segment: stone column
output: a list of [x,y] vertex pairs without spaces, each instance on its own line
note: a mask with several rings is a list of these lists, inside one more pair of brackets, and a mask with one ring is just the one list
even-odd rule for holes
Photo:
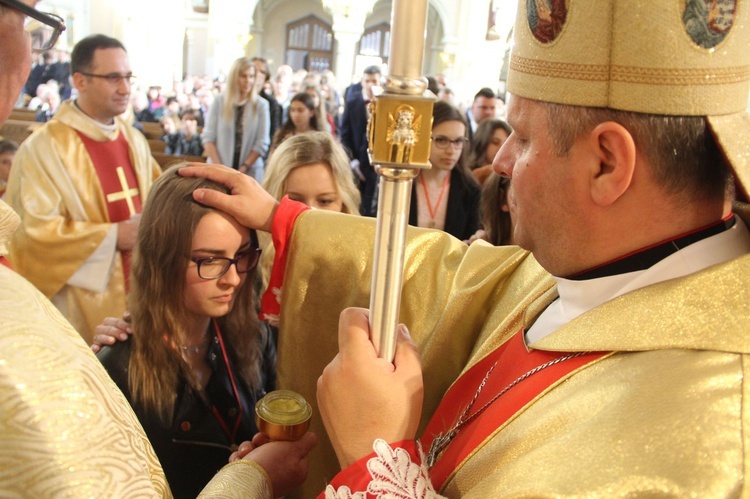
[[145,0],[132,0],[118,4],[115,11],[115,21],[117,25],[114,34],[126,47],[133,72],[138,77],[137,84],[145,88],[151,85],[161,85],[165,93],[171,92],[174,80],[181,80],[183,69],[183,45],[185,25],[182,13],[183,4],[182,0],[163,0],[156,2]]
[[335,51],[334,71],[340,86],[343,88],[347,86],[353,81],[358,81],[361,75],[355,74],[355,67],[356,47],[365,29],[364,23],[376,0],[324,1],[324,4],[332,14],[333,20],[332,28],[336,42]]
[[223,1],[210,3],[208,18],[208,30],[209,36],[206,65],[206,69],[209,75],[216,76],[221,73],[226,75],[234,61],[245,54],[245,46],[249,40],[249,28],[252,23],[252,14],[257,1],[237,0],[221,0]]

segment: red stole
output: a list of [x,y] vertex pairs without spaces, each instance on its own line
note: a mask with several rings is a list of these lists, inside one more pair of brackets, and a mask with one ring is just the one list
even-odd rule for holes
[[[142,203],[138,181],[130,156],[130,147],[123,133],[120,132],[115,140],[96,141],[82,133],[77,131],[90,157],[96,171],[106,202],[109,220],[112,224],[128,220],[133,215],[140,214],[142,210]],[[130,288],[128,284],[130,263],[130,252],[121,252],[126,291]]]
[[[497,363],[483,388],[468,413],[470,417],[505,388],[527,372],[550,361],[565,356],[567,352],[552,352],[537,350],[527,351],[523,341],[523,329],[471,368],[456,381],[447,392],[425,430],[421,439],[423,448],[427,451],[438,433],[445,433],[451,429],[477,392],[478,388],[492,366]],[[534,373],[508,390],[474,419],[463,426],[440,456],[430,471],[431,480],[435,490],[440,490],[446,481],[467,457],[482,445],[492,434],[548,388],[577,369],[604,356],[608,352],[591,352],[565,360]]]

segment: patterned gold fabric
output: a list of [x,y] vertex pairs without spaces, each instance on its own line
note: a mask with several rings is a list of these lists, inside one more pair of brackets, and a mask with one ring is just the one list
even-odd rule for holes
[[[130,406],[77,333],[50,302],[26,280],[6,267],[0,266],[0,435],[0,497],[172,497],[155,454]],[[0,201],[0,219],[9,207]]]
[[[625,295],[583,315],[532,347],[548,350],[615,350],[619,352],[576,374],[516,416],[463,463],[441,492],[449,497],[588,496],[608,496],[662,491],[666,496],[688,496],[695,490],[707,495],[741,495],[747,470],[749,392],[742,379],[749,374],[750,328],[750,254],[687,277],[666,282]],[[409,228],[401,321],[407,324],[422,353],[426,396],[422,429],[451,381],[531,321],[557,296],[553,281],[528,252],[512,247],[490,247],[481,243],[466,246],[439,232]],[[338,313],[347,306],[368,306],[375,221],[310,211],[297,219],[283,291],[278,363],[280,388],[295,389],[314,404],[316,379],[337,351]],[[297,497],[311,497],[323,490],[339,468],[317,412],[310,428],[321,437],[311,457],[309,478]],[[662,460],[664,448],[674,460]]]
[[224,466],[203,490],[198,497],[202,499],[210,498],[237,499],[271,499],[273,495],[271,488],[270,479],[263,468],[253,461],[245,460],[239,460]]
[[121,257],[118,253],[105,292],[100,293],[65,285],[71,277],[100,245],[110,229],[106,204],[94,166],[76,130],[98,141],[112,140],[120,133],[124,133],[131,148],[131,157],[137,175],[141,198],[145,200],[152,182],[161,171],[151,156],[148,144],[140,132],[118,119],[117,131],[108,135],[83,115],[70,100],[62,104],[55,117],[24,141],[16,156],[10,177],[6,200],[22,218],[22,226],[11,241],[9,259],[16,270],[50,298],[62,291],[66,292],[67,318],[89,344],[95,327],[107,316],[120,316],[125,309],[124,286]]

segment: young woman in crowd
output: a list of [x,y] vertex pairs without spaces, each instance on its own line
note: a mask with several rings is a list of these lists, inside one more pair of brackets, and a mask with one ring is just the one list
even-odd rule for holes
[[492,162],[499,149],[508,138],[512,132],[511,128],[505,121],[498,119],[486,119],[481,121],[475,132],[470,146],[469,159],[469,166],[472,173],[479,183],[483,185],[488,177],[492,176]]
[[275,385],[275,349],[266,326],[259,322],[253,277],[260,251],[255,233],[243,227],[228,215],[194,202],[192,192],[197,188],[209,188],[228,192],[226,188],[207,180],[178,176],[176,167],[171,167],[155,182],[142,213],[130,279],[129,308],[133,333],[127,340],[102,349],[97,356],[131,404],[157,454],[175,497],[195,497],[218,469],[222,467],[238,444],[253,437],[257,430],[254,421],[254,404]]
[[[263,185],[267,192],[279,199],[286,195],[313,208],[359,215],[360,193],[354,182],[347,154],[336,138],[327,132],[317,131],[291,137],[283,143],[271,156]],[[263,278],[263,289],[266,288],[275,251],[268,234],[260,233],[263,252],[261,260],[261,274]],[[272,325],[276,325],[275,318],[265,317]]]
[[336,130],[335,121],[333,115],[329,112],[326,97],[323,93],[321,85],[308,80],[302,87],[301,91],[306,93],[312,97],[318,118],[322,125],[322,130],[335,134]]
[[215,98],[209,109],[202,135],[206,155],[210,162],[229,166],[253,177],[260,182],[263,178],[264,166],[263,156],[267,151],[270,143],[269,132],[269,102],[257,96],[255,82],[257,69],[250,58],[241,57],[234,62],[228,74],[226,90]]
[[477,239],[483,239],[496,246],[513,244],[513,223],[510,212],[508,199],[510,187],[510,179],[491,173],[483,185],[480,205],[482,226],[470,239],[470,243]]
[[325,132],[317,131],[291,137],[278,148],[269,163],[263,186],[271,194],[279,200],[286,195],[311,207],[353,214],[357,214],[361,195],[354,182],[348,158],[343,148],[336,138]]
[[[312,131],[318,131],[323,130],[323,126],[320,120],[313,101],[312,97],[306,93],[297,93],[291,99],[288,107],[286,119],[284,123],[276,132],[271,147],[271,154],[283,142],[288,138],[292,136]],[[272,156],[269,152],[269,158]]]
[[462,240],[468,240],[480,227],[479,212],[480,188],[465,165],[466,133],[466,121],[462,113],[455,107],[443,101],[439,101],[434,104],[433,113],[432,140],[430,158],[432,168],[421,171],[414,181],[409,219],[409,224],[421,227],[436,228],[445,231]]

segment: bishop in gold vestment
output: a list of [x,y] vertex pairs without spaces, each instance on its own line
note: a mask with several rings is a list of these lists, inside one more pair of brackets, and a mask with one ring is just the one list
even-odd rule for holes
[[[133,199],[145,200],[152,182],[161,172],[152,156],[147,142],[140,132],[119,118],[115,118],[115,126],[107,128],[88,117],[71,101],[66,101],[52,120],[25,140],[18,151],[11,173],[6,200],[21,216],[22,226],[11,241],[9,258],[15,269],[49,297],[89,344],[96,326],[109,316],[121,316],[125,309],[125,282],[122,253],[116,250],[116,230],[107,210],[114,198],[127,205],[132,215],[140,212],[133,207]],[[83,139],[90,140],[92,144],[113,143],[122,137],[126,139],[137,186],[123,186],[122,193],[105,196],[95,165]],[[112,165],[105,165],[117,183],[123,174]]]
[[[750,240],[746,225],[738,218],[735,226],[720,237],[737,237],[731,245],[739,256],[689,275],[626,293],[585,313],[529,348],[561,352],[614,351],[557,383],[503,425],[457,465],[438,492],[449,497],[576,496],[662,493],[668,496],[745,495],[750,429],[747,380],[750,337]],[[556,283],[527,252],[511,246],[498,248],[476,243],[468,247],[442,233],[410,228],[400,321],[408,324],[422,355],[425,399],[421,428],[425,428],[450,384],[524,327],[529,326],[558,295]],[[317,378],[336,352],[339,311],[348,306],[367,306],[374,225],[371,220],[318,212],[303,213],[294,224],[282,290],[278,365],[279,387],[296,390],[314,403]],[[299,496],[311,497],[333,480],[339,466],[329,443],[323,437],[310,456],[310,476]],[[314,417],[311,430],[325,436],[321,421]],[[348,476],[333,485],[351,484]]]

